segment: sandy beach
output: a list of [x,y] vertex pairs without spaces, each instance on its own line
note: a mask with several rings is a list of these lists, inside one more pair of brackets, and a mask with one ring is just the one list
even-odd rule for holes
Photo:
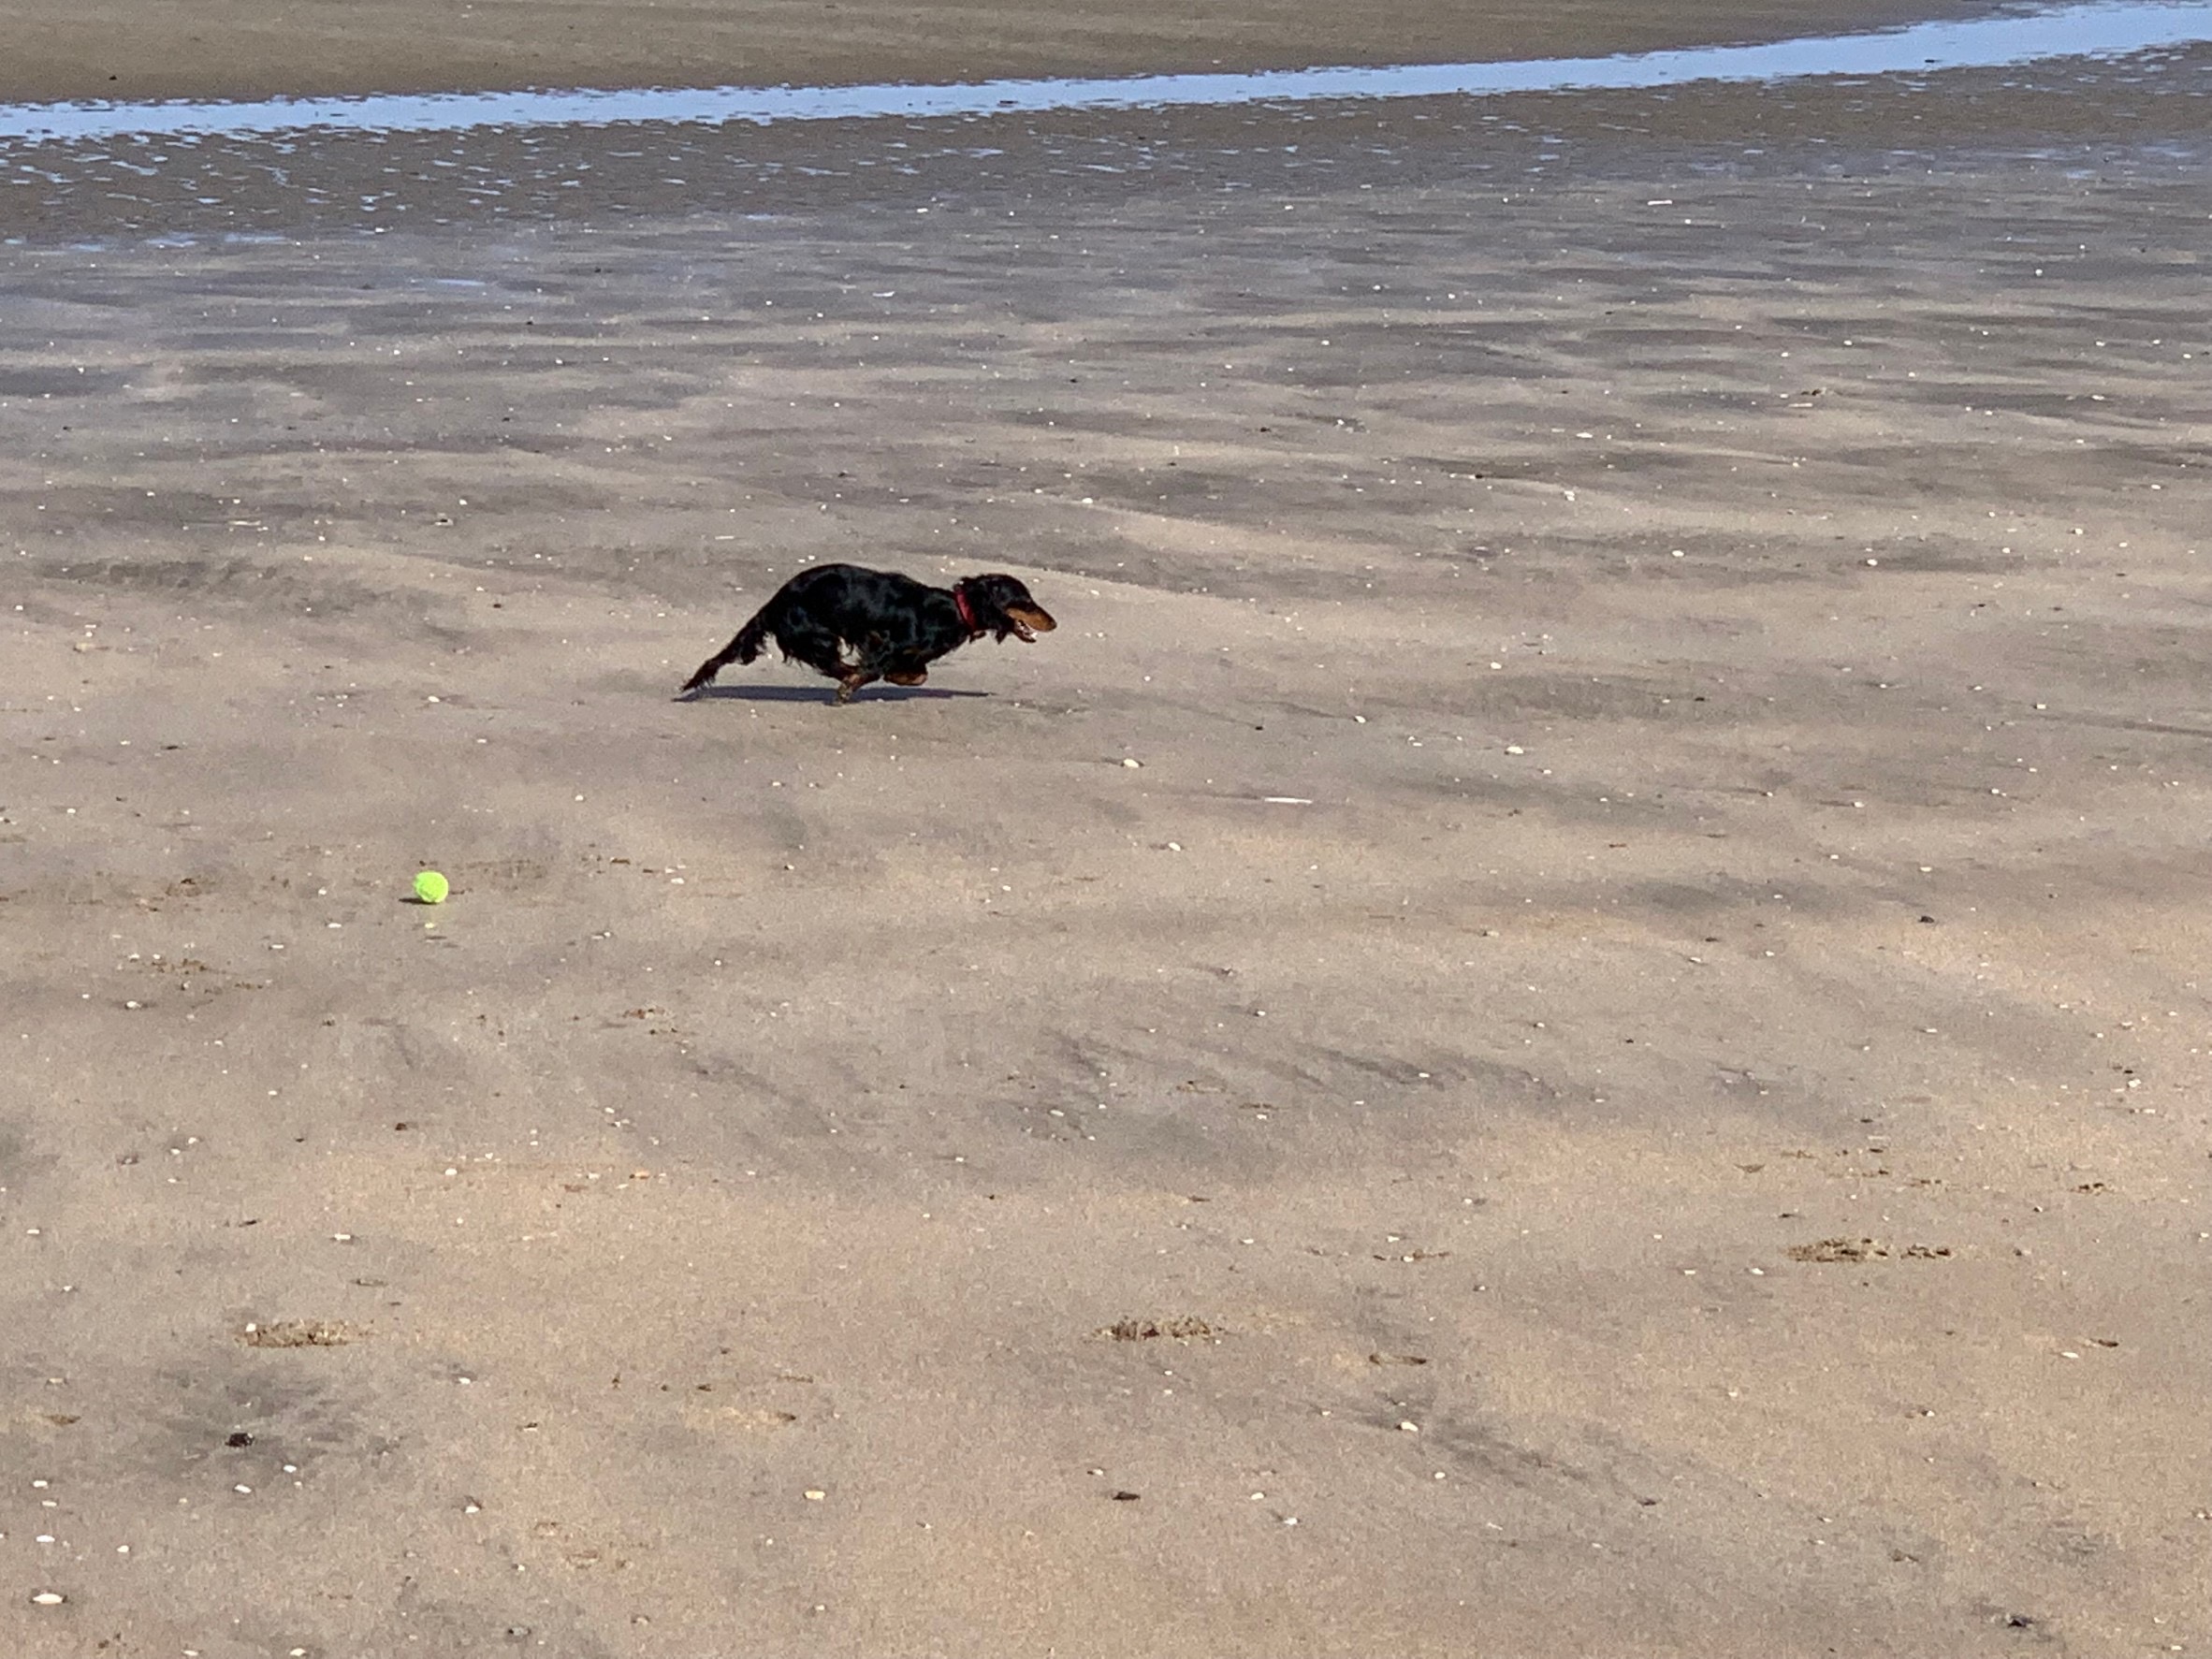
[[[2207,997],[2205,473],[2212,456],[2203,62],[2117,67],[1858,87],[736,135],[637,133],[220,146],[132,182],[126,146],[1,156],[0,362],[0,1647],[11,1655],[1812,1655],[2201,1652],[2212,1638]],[[1062,625],[1033,647],[980,645],[844,710],[799,669],[762,663],[686,702],[675,688],[789,574],[824,560],[1022,575]],[[331,70],[333,86],[421,80],[394,56]],[[1332,56],[1339,23],[1303,12],[1290,59]],[[418,867],[452,878],[442,909],[409,901]]]
[[68,7],[0,0],[0,100],[227,97],[531,87],[870,82],[1515,58],[1773,39],[1989,10],[1962,1],[1668,0],[1664,7],[1626,7],[1612,0],[1459,4],[1452,0],[1402,0],[1385,14],[1300,0],[1215,0],[1201,9],[1165,0],[1122,0],[1112,7],[1023,0],[363,0],[313,7],[269,0],[81,0]]

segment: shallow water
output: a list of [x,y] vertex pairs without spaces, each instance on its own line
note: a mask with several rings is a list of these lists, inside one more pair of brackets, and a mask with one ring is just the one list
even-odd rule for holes
[[1165,109],[1560,92],[1645,90],[1708,82],[1770,83],[1811,78],[1863,78],[1964,68],[1997,68],[2067,57],[2115,56],[2212,41],[2212,0],[2087,5],[1920,24],[1891,31],[1602,57],[1099,79],[1065,78],[960,84],[569,90],[200,103],[0,105],[0,138],[64,142],[119,138],[246,137],[305,132],[444,133],[568,125],[751,124],[978,116],[1082,110]]

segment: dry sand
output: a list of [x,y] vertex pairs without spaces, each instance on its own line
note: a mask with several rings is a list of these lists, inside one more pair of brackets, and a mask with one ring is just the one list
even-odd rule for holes
[[[76,250],[89,198],[0,253],[0,557],[7,669],[1,762],[0,1647],[11,1655],[609,1655],[2125,1654],[2202,1651],[2207,1618],[2207,744],[2205,164],[2142,151],[1912,162],[1807,142],[1754,158],[1607,140],[1587,112],[1569,165],[1536,133],[1428,142],[1414,114],[1270,125],[1150,193],[1060,147],[839,203],[348,234]],[[1017,571],[1063,621],[1043,642],[960,652],[922,691],[829,707],[825,683],[764,664],[686,704],[674,686],[803,560]],[[407,902],[419,866],[453,878],[444,910]]]

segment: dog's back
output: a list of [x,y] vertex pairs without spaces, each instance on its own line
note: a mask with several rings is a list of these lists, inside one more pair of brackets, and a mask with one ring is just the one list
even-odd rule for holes
[[903,573],[876,570],[847,563],[830,563],[805,570],[789,580],[764,610],[785,604],[790,612],[803,611],[813,621],[835,628],[840,623],[861,624],[896,609],[913,609],[934,589]]

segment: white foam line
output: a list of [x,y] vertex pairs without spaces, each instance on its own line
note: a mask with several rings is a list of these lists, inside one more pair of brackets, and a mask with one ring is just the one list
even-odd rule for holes
[[1770,81],[1816,77],[1860,77],[2016,65],[2072,56],[2108,56],[2212,40],[2212,0],[2126,0],[1784,42],[1584,58],[1088,79],[1005,80],[972,84],[537,91],[203,102],[18,104],[0,106],[0,138],[40,140],[260,136],[319,130],[418,133],[569,125],[757,124],[888,118],[938,118],[1095,109],[1147,109],[1667,87],[1703,81]]

